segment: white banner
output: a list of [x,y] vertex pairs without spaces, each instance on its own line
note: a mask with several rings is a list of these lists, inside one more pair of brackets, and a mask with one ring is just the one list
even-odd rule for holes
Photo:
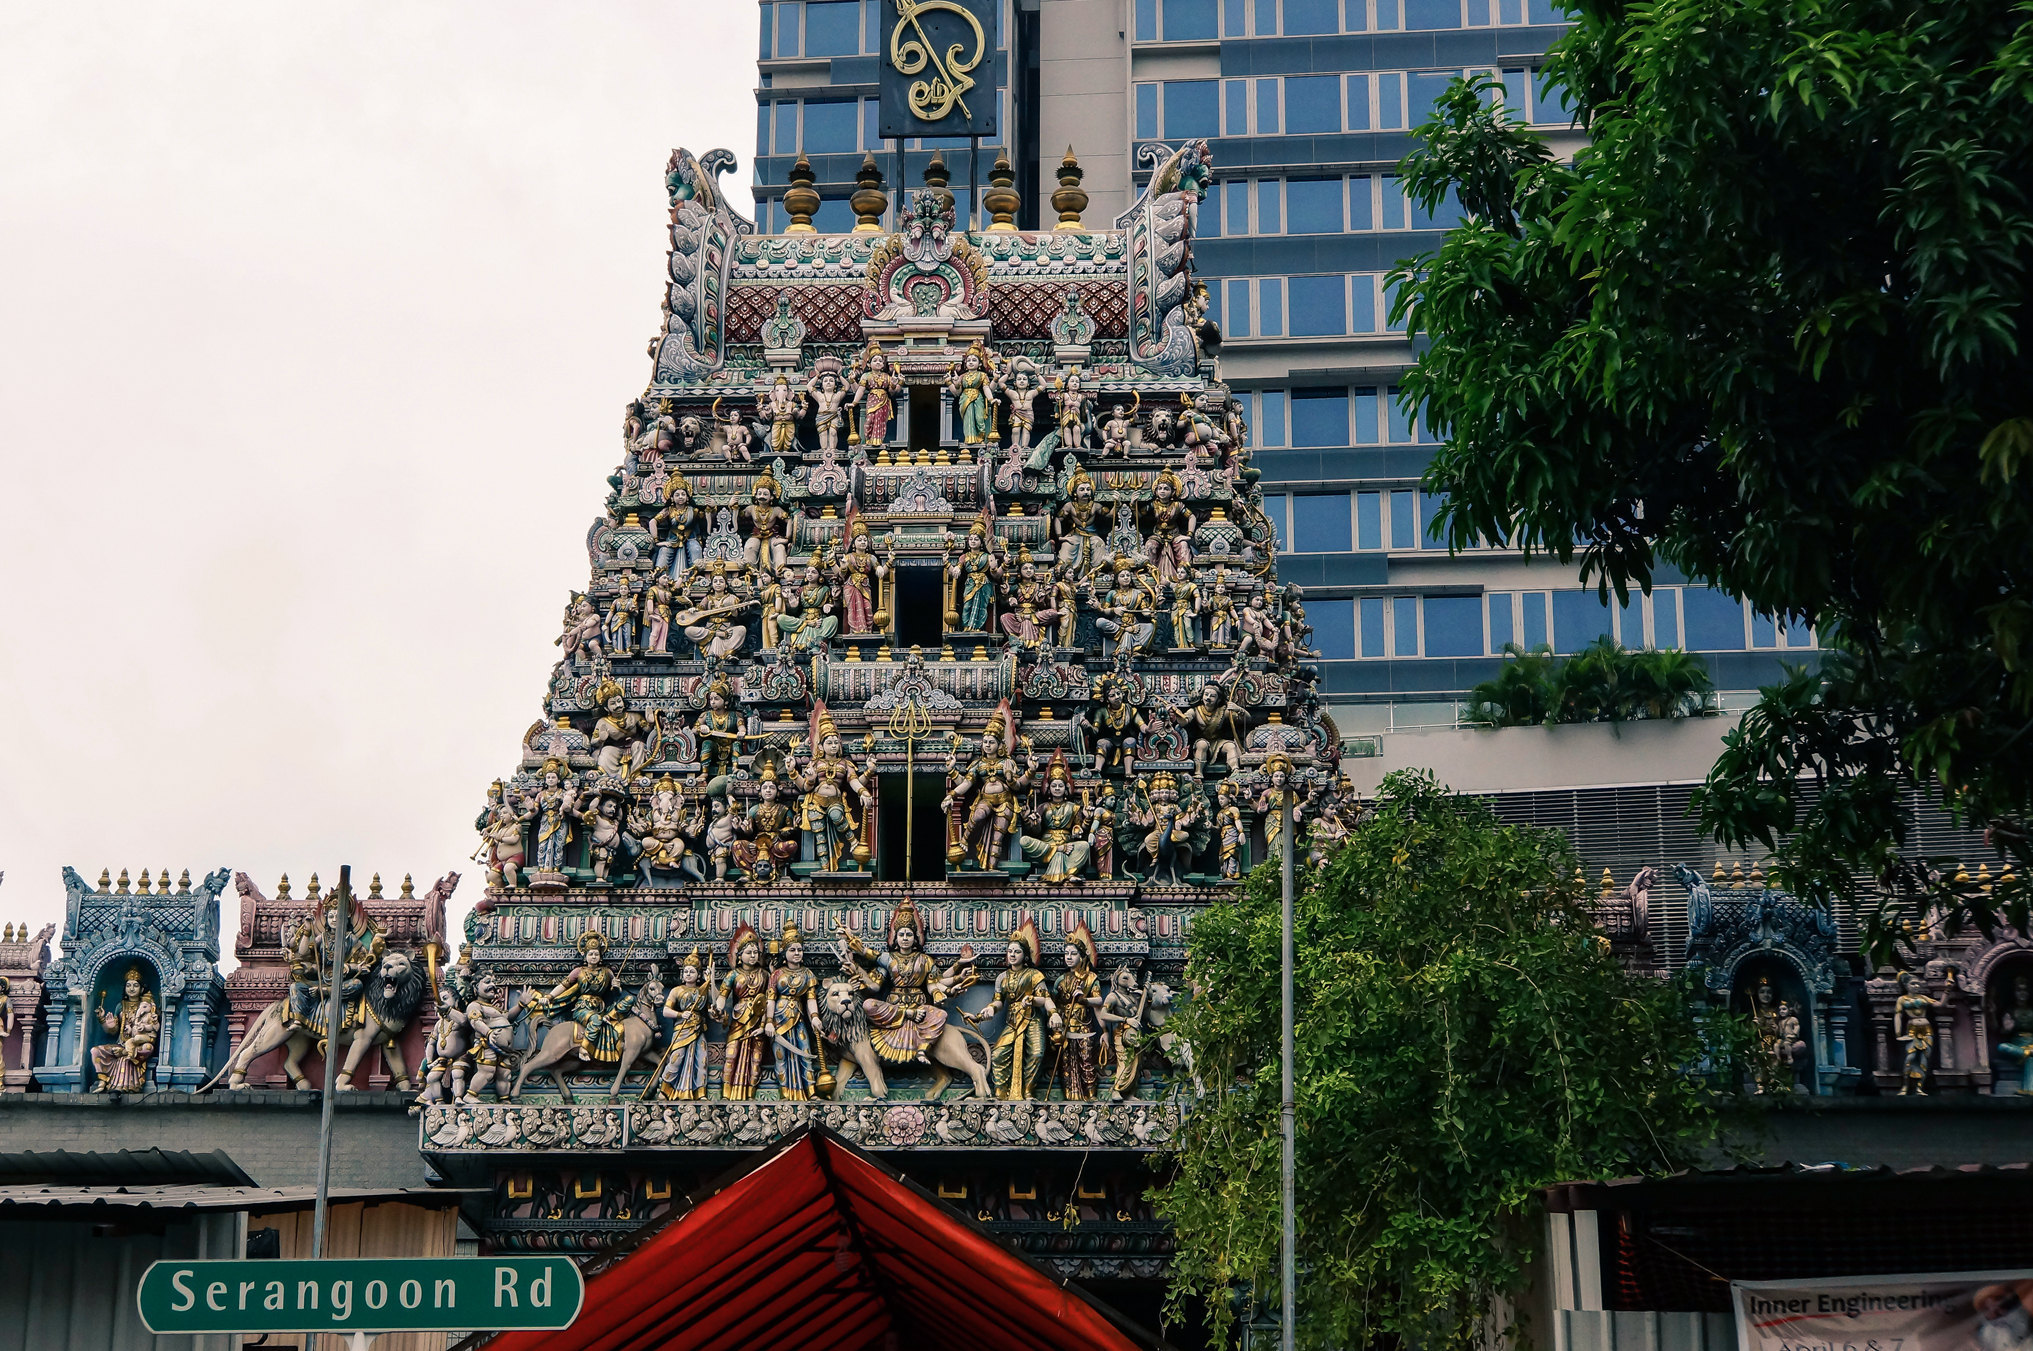
[[2033,1351],[2033,1270],[1848,1277],[1813,1280],[1731,1283],[1740,1351]]

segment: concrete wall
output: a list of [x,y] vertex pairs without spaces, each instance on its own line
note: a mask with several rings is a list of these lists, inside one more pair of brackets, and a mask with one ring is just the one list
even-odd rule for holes
[[1090,228],[1105,228],[1131,202],[1129,157],[1128,28],[1130,0],[1040,0],[1040,106],[1039,181],[1035,189],[1042,228],[1049,229],[1058,219],[1049,202],[1057,186],[1057,169],[1069,144],[1086,173],[1083,185],[1091,200],[1082,218]]
[[[243,1092],[202,1095],[164,1093],[135,1097],[87,1094],[37,1094],[0,1096],[0,1152],[146,1150],[225,1151],[262,1187],[315,1184],[320,1113],[317,1093]],[[415,1120],[406,1110],[412,1094],[340,1093],[335,1113],[332,1184],[347,1187],[419,1187],[427,1185]]]
[[1381,756],[1342,761],[1358,789],[1373,792],[1387,773],[1403,768],[1427,768],[1455,791],[1475,793],[1700,781],[1706,777],[1721,749],[1723,736],[1737,724],[1735,715],[1676,720],[1493,729],[1410,731],[1392,732],[1381,737]]

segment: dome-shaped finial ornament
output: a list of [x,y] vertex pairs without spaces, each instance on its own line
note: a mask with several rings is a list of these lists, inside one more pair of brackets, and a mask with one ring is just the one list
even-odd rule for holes
[[888,206],[883,175],[871,150],[866,156],[856,175],[856,190],[850,198],[850,206],[857,216],[854,232],[882,232],[882,218]]
[[934,195],[948,212],[955,211],[955,198],[949,187],[950,174],[941,152],[935,150],[931,159],[924,168],[923,178],[925,189]]
[[1015,214],[1021,206],[1021,197],[1015,186],[1015,175],[1005,150],[1000,150],[988,177],[989,185],[981,200],[991,216],[991,222],[987,228],[992,231],[1011,232],[1016,231]]
[[1080,215],[1089,203],[1089,196],[1080,185],[1084,177],[1084,171],[1079,164],[1070,143],[1058,172],[1059,187],[1051,195],[1051,203],[1059,218],[1055,230],[1085,230]]
[[809,233],[815,231],[811,221],[820,206],[820,197],[815,186],[815,176],[807,157],[802,152],[788,175],[788,187],[783,196],[783,206],[790,219],[785,233]]

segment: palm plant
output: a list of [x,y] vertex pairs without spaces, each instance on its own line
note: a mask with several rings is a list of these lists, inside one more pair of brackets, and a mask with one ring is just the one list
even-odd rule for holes
[[1503,648],[1506,660],[1495,678],[1478,684],[1470,690],[1462,720],[1471,725],[1494,727],[1526,726],[1552,722],[1557,704],[1556,688],[1558,664],[1545,644],[1530,650],[1512,642]]

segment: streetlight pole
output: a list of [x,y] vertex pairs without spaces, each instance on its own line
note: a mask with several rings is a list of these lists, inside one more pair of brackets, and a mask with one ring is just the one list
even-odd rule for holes
[[323,1087],[313,1234],[313,1258],[323,1258],[329,1213],[328,1198],[340,1033],[344,1013],[343,982],[351,918],[350,865],[342,865],[338,881],[335,931],[330,938],[332,958],[326,1028]]
[[1296,1334],[1295,1277],[1296,1222],[1295,1203],[1294,966],[1293,833],[1294,829],[1292,789],[1288,782],[1281,794],[1281,1059],[1282,1063],[1281,1122],[1281,1351],[1294,1351]]

